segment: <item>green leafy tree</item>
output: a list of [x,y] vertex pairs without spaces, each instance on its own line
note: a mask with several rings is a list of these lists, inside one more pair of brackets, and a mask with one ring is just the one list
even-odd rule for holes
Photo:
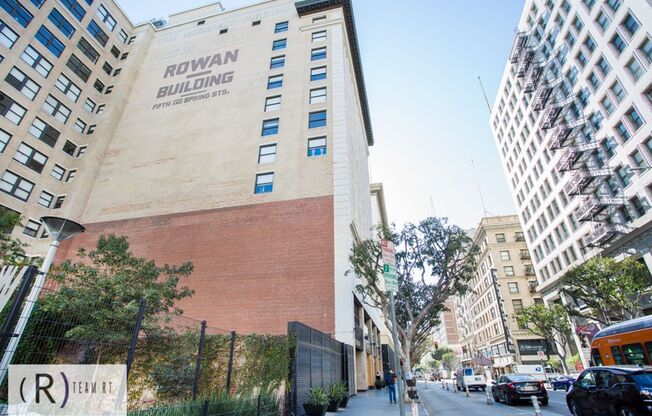
[[448,353],[443,354],[441,363],[445,370],[449,372],[453,372],[455,371],[457,366],[458,358],[456,354],[452,352],[448,352]]
[[558,304],[553,304],[548,308],[541,304],[535,304],[524,309],[516,314],[516,318],[519,326],[528,328],[532,333],[541,337],[548,341],[549,345],[555,345],[558,354],[559,354],[563,368],[566,373],[570,373],[567,362],[567,347],[572,341],[572,336],[568,313],[562,305]]
[[453,349],[447,346],[441,346],[441,347],[434,349],[431,353],[431,357],[435,360],[441,361],[444,354],[449,353],[453,353],[454,351]]
[[[594,257],[586,262],[569,270],[560,280],[561,292],[569,298],[580,301],[587,305],[589,317],[608,326],[613,321],[622,321],[632,319],[643,315],[640,305],[642,296],[649,287],[651,282],[647,269],[642,263],[631,257],[618,261],[608,257]],[[587,311],[580,312],[571,303],[567,307],[570,316],[587,316]]]
[[11,237],[11,233],[15,226],[20,225],[20,214],[16,212],[0,206],[0,252],[1,260],[3,264],[18,262],[25,255],[24,248],[26,245],[19,240]]
[[407,224],[399,231],[379,230],[377,238],[362,241],[354,245],[350,257],[353,272],[361,281],[357,288],[366,304],[379,308],[386,320],[387,327],[391,327],[390,316],[390,297],[384,289],[382,270],[383,266],[380,239],[384,238],[393,241],[397,250],[396,257],[399,292],[395,295],[396,306],[397,330],[401,344],[400,353],[403,360],[403,371],[409,371],[413,362],[418,362],[428,350],[424,346],[429,344],[432,330],[439,322],[438,318],[441,311],[445,310],[444,302],[452,296],[464,293],[467,289],[467,282],[471,280],[475,273],[477,247],[473,245],[465,231],[441,218],[428,218],[416,224]]

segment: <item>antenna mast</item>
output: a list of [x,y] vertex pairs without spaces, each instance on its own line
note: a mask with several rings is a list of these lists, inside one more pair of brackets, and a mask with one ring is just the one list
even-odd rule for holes
[[474,176],[478,190],[482,206],[484,215],[484,217],[485,217],[489,216],[486,214],[491,214],[491,213],[487,211],[482,191],[480,185],[475,166],[474,161],[475,160],[471,159],[472,168],[473,170]]
[[480,76],[477,77],[480,85],[488,112],[491,114],[491,108],[487,95]]

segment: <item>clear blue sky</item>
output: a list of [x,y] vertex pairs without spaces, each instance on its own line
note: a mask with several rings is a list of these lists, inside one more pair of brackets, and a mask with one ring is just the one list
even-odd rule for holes
[[[432,198],[436,215],[445,217],[465,228],[475,227],[483,215],[480,199],[471,164],[474,159],[487,210],[496,215],[511,214],[515,211],[488,123],[489,116],[477,79],[480,74],[492,104],[503,71],[523,5],[523,0],[497,0],[489,1],[467,0],[353,0],[376,144],[371,150],[371,180],[384,183],[390,220],[399,223],[418,220],[433,213],[430,202]],[[117,0],[134,22],[140,22],[204,4],[207,0]],[[249,0],[222,0],[223,7],[230,9],[257,2]]]

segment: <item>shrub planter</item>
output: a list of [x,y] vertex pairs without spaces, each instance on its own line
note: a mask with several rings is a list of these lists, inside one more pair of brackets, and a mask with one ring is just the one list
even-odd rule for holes
[[348,394],[345,398],[340,401],[339,407],[342,408],[346,408],[348,404],[349,398]]
[[340,404],[340,400],[336,400],[338,399],[334,400],[331,400],[328,405],[327,410],[329,412],[337,412],[337,408],[338,409]]
[[304,409],[307,416],[324,416],[326,412],[326,405],[315,405],[307,403],[303,404]]

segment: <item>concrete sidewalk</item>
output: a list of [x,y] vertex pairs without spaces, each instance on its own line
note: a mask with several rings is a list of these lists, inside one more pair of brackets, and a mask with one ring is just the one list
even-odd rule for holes
[[[361,392],[350,398],[347,408],[341,409],[336,413],[327,413],[327,415],[358,416],[399,416],[399,404],[389,404],[389,397],[386,389],[381,390],[370,390],[366,392]],[[421,405],[414,404],[415,411],[412,404],[405,403],[405,412],[406,416],[429,416]]]

